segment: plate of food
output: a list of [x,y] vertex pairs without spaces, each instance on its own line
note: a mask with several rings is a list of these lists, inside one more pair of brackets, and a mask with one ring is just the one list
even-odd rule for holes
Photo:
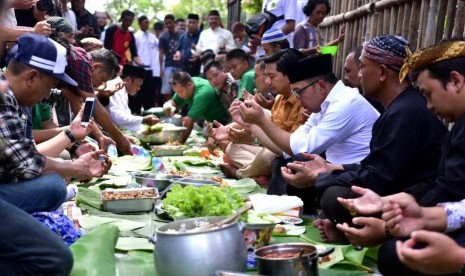
[[279,224],[275,226],[272,233],[273,236],[299,236],[304,233],[305,233],[306,229],[306,227],[304,226],[298,226],[290,224]]

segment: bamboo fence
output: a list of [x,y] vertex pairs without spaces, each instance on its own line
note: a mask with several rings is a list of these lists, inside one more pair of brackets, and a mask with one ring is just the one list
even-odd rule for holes
[[341,26],[345,24],[346,34],[344,42],[339,45],[339,50],[335,58],[335,72],[338,77],[342,76],[344,59],[352,48],[362,45],[366,41],[375,36],[383,34],[390,34],[403,36],[409,41],[411,48],[416,49],[422,48],[436,44],[442,40],[457,37],[464,37],[465,15],[465,0],[349,0],[330,0],[332,9],[330,14],[320,25],[326,41],[331,41],[338,37]]

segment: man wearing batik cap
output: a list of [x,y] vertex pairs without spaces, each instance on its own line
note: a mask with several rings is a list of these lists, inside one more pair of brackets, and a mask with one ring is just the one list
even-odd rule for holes
[[151,126],[159,122],[159,119],[153,115],[148,115],[143,117],[132,115],[128,103],[128,95],[135,96],[139,91],[147,74],[148,74],[144,68],[131,65],[125,63],[122,73],[121,78],[118,77],[110,82],[118,82],[124,81],[124,87],[120,90],[110,97],[110,101],[107,109],[114,123],[119,127],[135,132],[143,131],[143,124]]
[[58,158],[52,158],[46,157],[56,155],[57,149],[61,151],[77,139],[81,139],[88,134],[88,129],[80,126],[81,113],[69,128],[63,131],[53,139],[36,147],[33,138],[26,132],[29,122],[28,116],[20,106],[30,107],[48,96],[51,88],[55,88],[59,80],[73,87],[78,84],[63,72],[67,64],[65,48],[47,37],[33,34],[29,34],[18,37],[18,50],[14,55],[7,68],[0,78],[9,82],[9,89],[5,96],[5,102],[0,105],[0,138],[4,141],[5,146],[0,155],[0,198],[28,212],[55,210],[64,202],[66,194],[66,186],[63,178],[74,177],[80,180],[89,180],[93,177],[102,176],[104,167],[97,157],[104,151],[98,151],[86,154],[73,161],[65,161]]
[[265,53],[265,56],[268,56],[281,50],[288,49],[290,46],[289,42],[286,36],[282,31],[281,29],[270,28],[270,29],[265,32],[261,40],[261,44]]
[[[432,185],[418,184],[402,193],[392,195],[387,198],[381,199],[368,192],[363,198],[366,199],[369,193],[374,200],[362,200],[354,203],[357,208],[362,201],[364,206],[380,205],[379,210],[375,210],[371,213],[383,213],[382,217],[386,222],[386,228],[390,230],[392,235],[399,238],[413,238],[402,244],[396,239],[390,239],[384,242],[379,251],[378,260],[378,268],[382,275],[418,275],[400,262],[395,249],[404,262],[412,268],[424,272],[434,271],[438,274],[457,273],[464,264],[462,256],[453,249],[459,246],[465,247],[465,231],[463,223],[463,217],[465,192],[463,183],[465,168],[464,156],[465,150],[464,136],[465,126],[465,40],[442,43],[419,51],[408,57],[400,73],[401,82],[409,75],[413,77],[422,94],[426,97],[428,106],[437,114],[447,120],[455,123],[445,140],[442,147],[442,154],[439,164],[438,175]],[[445,232],[448,237],[443,234],[424,231],[412,235],[412,231],[423,230]],[[419,243],[425,244],[420,248],[415,247]],[[437,204],[438,207],[427,208]]]
[[[356,198],[360,195],[351,191],[351,186],[355,185],[371,189],[382,196],[393,194],[404,190],[416,184],[431,183],[437,175],[438,160],[441,154],[441,144],[446,132],[444,125],[427,108],[424,98],[406,81],[399,82],[399,72],[407,55],[405,48],[407,44],[406,40],[397,36],[387,35],[374,38],[364,44],[361,59],[361,68],[359,74],[363,90],[367,96],[372,97],[382,103],[386,111],[381,115],[373,127],[372,138],[370,142],[370,154],[358,164],[343,165],[326,163],[320,156],[310,156],[313,169],[308,169],[309,179],[308,186],[315,185],[320,197],[320,203],[327,220],[317,220],[314,224],[319,227],[323,238],[329,241],[344,241],[344,236],[335,229],[335,224],[347,223],[352,226],[352,215],[338,203],[337,198]],[[376,220],[371,227],[379,227],[383,225],[381,220]]]

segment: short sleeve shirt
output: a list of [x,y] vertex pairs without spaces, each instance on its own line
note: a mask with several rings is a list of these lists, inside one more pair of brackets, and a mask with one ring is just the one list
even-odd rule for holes
[[42,129],[42,122],[47,121],[51,119],[51,108],[49,104],[47,103],[38,103],[37,105],[36,103],[32,109],[32,128],[35,129]]
[[207,80],[197,77],[193,77],[195,89],[192,97],[186,100],[180,99],[176,93],[172,100],[179,106],[186,103],[190,108],[187,116],[195,120],[200,119],[204,119],[207,121],[211,122],[214,120],[224,121],[229,115],[221,102],[219,97],[214,89]]
[[176,67],[181,67],[182,65],[180,61],[174,61],[173,58],[176,51],[178,49],[182,33],[177,31],[173,34],[172,34],[168,31],[164,31],[166,32],[162,33],[159,39],[159,49],[163,49],[164,50],[165,58],[165,66]]
[[250,70],[245,73],[244,74],[241,79],[237,98],[242,98],[243,94],[243,89],[246,89],[250,94],[254,94],[255,85],[254,76],[254,70]]

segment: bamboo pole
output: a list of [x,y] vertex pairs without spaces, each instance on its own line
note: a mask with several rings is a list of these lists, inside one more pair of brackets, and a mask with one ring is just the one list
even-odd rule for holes
[[[345,46],[350,47],[351,44],[352,46],[356,38],[353,35],[353,34],[355,31],[354,22],[347,22],[345,23],[346,29]],[[346,32],[350,31],[349,32],[349,33]],[[351,35],[346,35],[349,34]]]
[[444,35],[443,34],[443,39],[449,39],[452,37],[453,29],[455,18],[456,10],[457,0],[450,0],[446,2],[448,2],[447,13],[446,11],[447,17]]
[[362,41],[364,41],[367,34],[367,28],[369,20],[369,16],[367,16],[362,18],[361,29],[362,29],[361,34],[359,38],[359,40],[354,42],[353,47],[356,45],[357,45]]
[[[354,34],[354,36],[356,40],[357,41],[360,35],[360,21],[358,18],[356,21],[355,19],[354,25],[354,29],[356,30]],[[356,43],[354,42],[352,45],[353,45]]]
[[340,49],[335,59],[335,68],[339,74],[342,70],[343,59],[350,49],[377,35],[384,34],[392,34],[401,35],[408,39],[413,48],[420,48],[437,43],[442,37],[463,36],[465,28],[465,0],[459,0],[354,0],[330,0],[333,7],[331,14],[320,25],[325,34],[326,40],[329,41],[337,37],[341,24],[345,23],[347,37],[343,44],[340,44]]
[[392,7],[391,5],[390,19],[389,30],[389,34],[395,34],[396,32],[396,25],[397,21],[396,17],[398,17],[398,7],[397,5],[393,5]]
[[421,2],[420,13],[420,17],[419,30],[417,44],[415,45],[416,49],[420,49],[423,48],[426,29],[427,14],[427,10],[429,6],[430,0],[422,0]]
[[341,22],[354,20],[355,18],[362,17],[374,11],[374,3],[370,3],[348,12],[338,14],[331,16],[326,17],[322,23],[320,25],[321,29],[322,28],[329,26],[333,24],[341,23]]
[[412,4],[410,16],[409,26],[409,30],[407,39],[412,47],[416,47],[418,39],[419,23],[419,18],[420,14],[418,11],[420,10],[420,6],[419,2],[415,1]]
[[371,38],[375,36],[376,36],[377,32],[377,25],[379,14],[380,13],[376,12],[372,15],[371,22],[370,35],[370,39]]
[[406,3],[404,6],[404,15],[402,29],[402,35],[404,38],[408,38],[409,34],[410,24],[409,26],[411,16],[412,4],[410,3]]
[[367,17],[366,24],[366,32],[364,38],[360,41],[358,42],[360,43],[364,41],[366,41],[370,39],[371,37],[371,29],[372,15],[369,14]]
[[383,24],[384,20],[384,15],[385,11],[384,10],[380,10],[382,11],[379,11],[379,13],[377,25],[377,31],[376,36],[379,35],[384,34]]
[[465,1],[459,1],[457,6],[456,17],[453,34],[452,37],[459,37],[463,36],[464,31],[465,19]]
[[430,0],[427,20],[426,27],[425,39],[423,47],[427,47],[432,45],[435,43],[436,31],[436,17],[438,13],[438,0]]
[[[344,12],[348,10],[349,10],[348,7],[348,0],[342,0],[342,2],[341,7],[342,5],[342,10],[338,12],[340,13]],[[334,12],[333,14],[335,14]]]
[[382,30],[383,30],[382,34],[389,34],[390,18],[391,20],[390,16],[391,14],[390,9],[384,9],[383,12],[383,23]]
[[434,44],[436,44],[441,41],[441,36],[442,38],[444,32],[447,8],[447,0],[439,0],[438,10],[437,15],[437,20],[435,34],[434,40]]
[[398,6],[398,11],[396,25],[396,29],[395,33],[396,35],[401,36],[402,34],[402,29],[403,25],[404,15],[405,4]]

